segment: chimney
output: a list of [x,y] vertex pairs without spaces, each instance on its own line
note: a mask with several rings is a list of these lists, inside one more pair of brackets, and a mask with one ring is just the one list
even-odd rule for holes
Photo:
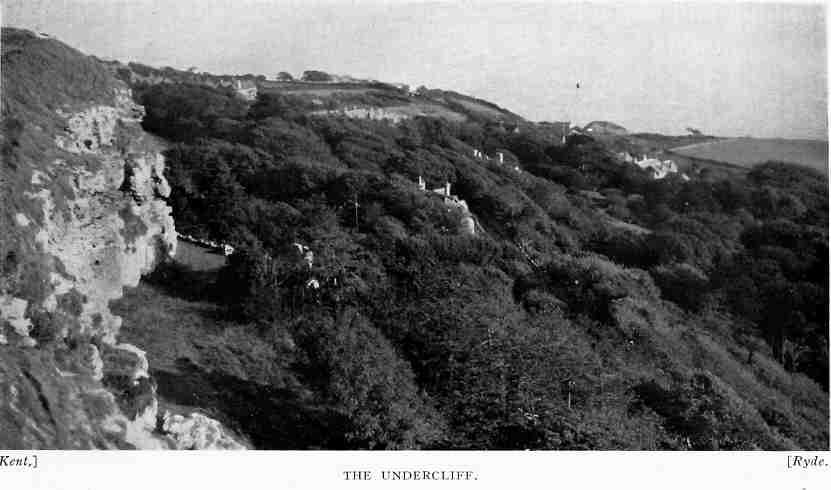
[[426,190],[426,184],[422,177],[419,174],[418,181],[418,186],[419,190],[423,191]]
[[504,163],[504,154],[502,152],[498,152],[499,163],[501,164]]
[[445,187],[445,195],[449,197],[451,195],[451,191],[450,190],[451,184],[448,182],[446,182]]

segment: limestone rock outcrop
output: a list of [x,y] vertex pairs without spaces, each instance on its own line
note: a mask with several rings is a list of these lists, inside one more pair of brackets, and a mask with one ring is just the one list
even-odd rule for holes
[[0,448],[28,449],[141,448],[176,448],[180,443],[157,430],[158,404],[145,353],[138,347],[117,342],[121,319],[110,312],[109,302],[122,296],[123,287],[132,287],[161,260],[175,252],[176,234],[170,208],[164,201],[171,191],[164,177],[164,159],[157,144],[140,129],[144,109],[133,102],[129,89],[111,76],[101,63],[58,42],[19,29],[2,29],[2,164],[0,168]]
[[165,414],[162,420],[162,431],[170,436],[175,442],[175,448],[191,450],[196,449],[244,449],[242,445],[227,435],[220,423],[199,413],[193,413],[188,416]]

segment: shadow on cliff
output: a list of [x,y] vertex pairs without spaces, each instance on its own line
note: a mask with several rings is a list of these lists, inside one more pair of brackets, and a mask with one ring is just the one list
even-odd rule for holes
[[346,433],[347,418],[324,407],[315,406],[309,398],[294,390],[263,385],[220,372],[209,371],[197,365],[187,358],[179,358],[176,362],[176,372],[156,370],[150,372],[158,383],[158,393],[162,399],[176,404],[208,408],[210,416],[215,417],[231,429],[247,437],[257,449],[351,449],[350,444],[338,435]]

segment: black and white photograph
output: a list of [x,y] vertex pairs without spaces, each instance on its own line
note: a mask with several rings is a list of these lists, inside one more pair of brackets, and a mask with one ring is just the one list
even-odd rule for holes
[[[829,330],[827,8],[822,3],[269,1],[229,0],[2,0],[2,116],[0,134],[0,455],[27,467],[40,450],[198,450],[302,451],[431,452],[629,453],[777,451],[789,466],[822,466],[829,449]],[[400,479],[476,480],[462,467]]]

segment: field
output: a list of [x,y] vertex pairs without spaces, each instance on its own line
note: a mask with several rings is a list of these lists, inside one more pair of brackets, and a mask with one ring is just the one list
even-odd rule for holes
[[279,91],[296,91],[305,92],[318,90],[335,91],[360,91],[364,92],[371,89],[377,89],[385,87],[384,85],[370,82],[313,82],[291,81],[284,82],[282,81],[263,81],[258,83],[258,87],[262,90],[268,91],[272,90]]
[[443,106],[436,104],[419,102],[414,104],[397,106],[388,108],[390,110],[401,114],[408,117],[426,116],[431,117],[437,117],[452,121],[459,122],[464,121],[466,117]]
[[499,119],[505,116],[503,112],[499,110],[481,103],[479,103],[459,98],[454,98],[453,101],[461,105],[467,110],[490,118]]
[[284,89],[264,89],[263,92],[279,92],[290,93],[293,95],[300,95],[324,97],[330,97],[335,94],[364,94],[371,91],[376,91],[373,89],[365,87],[353,88],[327,87],[314,87],[310,88],[302,87],[288,87]]
[[771,139],[737,138],[712,141],[674,148],[670,151],[677,154],[697,159],[709,160],[744,167],[750,167],[766,161],[773,160],[808,166],[824,173],[828,172],[828,145],[826,141]]
[[302,82],[295,81],[289,82],[266,81],[258,83],[261,93],[279,93],[302,97],[312,97],[334,101],[341,107],[382,107],[405,118],[422,116],[440,118],[453,122],[463,122],[470,117],[496,120],[515,119],[519,117],[493,104],[460,94],[438,90],[429,90],[413,95],[392,86],[376,82],[330,83]]

